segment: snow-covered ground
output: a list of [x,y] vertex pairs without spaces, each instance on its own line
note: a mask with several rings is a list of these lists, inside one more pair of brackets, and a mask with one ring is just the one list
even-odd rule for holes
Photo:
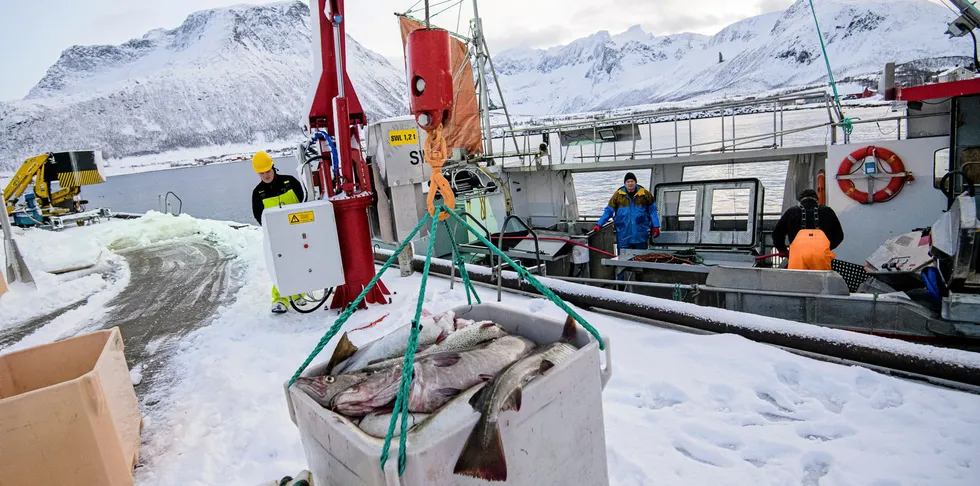
[[[603,395],[610,482],[616,486],[737,484],[980,485],[980,396],[904,381],[859,368],[814,361],[731,335],[700,336],[667,331],[578,309],[612,343],[614,375]],[[217,310],[212,323],[185,336],[162,372],[174,380],[160,380],[157,390],[140,390],[145,423],[141,463],[135,474],[138,485],[255,484],[297,472],[306,466],[299,435],[288,416],[282,387],[333,321],[337,313],[269,315],[269,282],[262,258],[261,233],[256,227],[234,230],[218,222],[153,214],[143,219],[73,229],[57,235],[36,230],[18,231],[17,237],[41,284],[37,292],[19,286],[0,299],[0,313],[5,317],[20,304],[44,295],[56,296],[79,279],[54,279],[41,272],[58,265],[50,254],[73,254],[125,268],[125,260],[111,251],[201,234],[214,243],[232,248],[245,266],[236,300]],[[392,305],[374,307],[354,315],[347,327],[357,328],[388,314],[406,319],[414,310],[420,276],[402,277],[391,271],[383,278],[394,293]],[[42,342],[89,328],[98,306],[82,306],[25,338],[25,342]],[[435,313],[466,302],[460,285],[450,291],[448,279],[432,278],[425,294],[425,308]],[[557,317],[561,311],[543,300],[505,293],[508,306]],[[77,284],[102,296],[122,289]],[[480,288],[481,295],[490,299],[491,290]],[[140,381],[141,370],[134,371],[133,382]],[[319,359],[330,357],[329,344]]]

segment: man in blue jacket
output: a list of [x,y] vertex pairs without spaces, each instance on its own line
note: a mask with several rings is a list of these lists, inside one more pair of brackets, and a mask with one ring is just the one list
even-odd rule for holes
[[643,187],[638,185],[634,173],[628,172],[624,179],[624,185],[613,195],[594,229],[598,231],[612,216],[614,218],[617,240],[617,245],[620,252],[624,249],[647,249],[649,239],[658,237],[660,233],[659,217],[653,195]]

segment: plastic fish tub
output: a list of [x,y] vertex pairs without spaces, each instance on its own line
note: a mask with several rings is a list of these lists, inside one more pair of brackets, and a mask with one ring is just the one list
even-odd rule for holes
[[[598,342],[580,325],[574,344],[580,350],[524,387],[521,410],[501,412],[499,424],[508,468],[508,482],[499,484],[537,486],[557,485],[606,486],[608,481],[601,392],[612,375],[609,341],[606,337],[605,366],[601,368]],[[380,457],[384,440],[366,434],[345,417],[322,407],[297,387],[286,388],[287,401],[292,419],[299,429],[309,468],[317,486],[362,486],[399,485],[462,486],[491,484],[484,480],[453,474],[453,468],[467,438],[481,415],[467,403],[476,390],[471,389],[461,394],[424,422],[409,431],[406,439],[407,461],[403,476],[398,477],[398,439],[393,439],[385,471],[380,470]],[[561,338],[563,322],[517,311],[498,304],[481,304],[455,308],[457,317],[497,322],[511,334],[524,336],[543,346]],[[305,376],[321,375],[323,366],[306,371]]]
[[133,485],[132,470],[139,456],[141,417],[136,396],[123,352],[123,341],[118,327],[44,345],[0,355],[0,485],[48,484],[67,485]]

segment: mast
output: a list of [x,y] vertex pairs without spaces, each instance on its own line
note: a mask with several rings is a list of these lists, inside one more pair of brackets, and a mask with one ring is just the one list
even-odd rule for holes
[[484,153],[487,155],[493,155],[493,150],[492,141],[490,133],[490,115],[489,92],[486,77],[486,71],[487,53],[486,53],[482,27],[482,21],[479,15],[478,10],[477,0],[473,0],[474,18],[473,23],[473,45],[476,50],[476,62],[478,73],[479,99],[479,108],[482,120],[481,124],[483,133],[484,145]]

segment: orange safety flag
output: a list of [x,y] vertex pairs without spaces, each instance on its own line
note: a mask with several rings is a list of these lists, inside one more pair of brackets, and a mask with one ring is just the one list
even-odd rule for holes
[[834,252],[830,250],[830,243],[824,232],[818,229],[801,229],[790,245],[788,268],[792,270],[831,270],[831,262],[836,256]]
[[[454,84],[454,106],[450,121],[444,134],[449,149],[456,148],[465,148],[469,154],[483,153],[482,138],[478,103],[475,88],[475,82],[466,44],[455,38],[450,37],[451,60]],[[408,34],[416,30],[424,28],[424,24],[413,19],[403,16],[399,16],[401,35],[403,46],[403,57]]]

